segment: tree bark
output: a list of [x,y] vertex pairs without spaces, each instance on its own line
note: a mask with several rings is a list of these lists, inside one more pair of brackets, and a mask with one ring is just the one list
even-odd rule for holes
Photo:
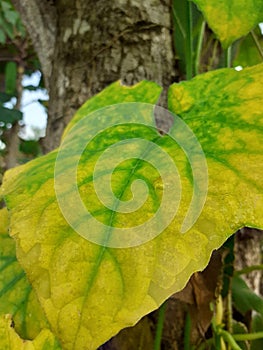
[[65,127],[76,111],[88,98],[100,91],[112,82],[120,79],[126,84],[130,85],[144,79],[152,80],[160,84],[166,89],[174,80],[176,73],[173,49],[172,45],[170,0],[150,0],[143,2],[136,0],[93,1],[89,0],[63,1],[56,0],[52,4],[46,0],[14,0],[14,4],[20,12],[28,31],[32,36],[32,40],[41,63],[50,97],[49,106],[49,115],[46,138],[43,143],[45,153],[59,146],[61,135]]

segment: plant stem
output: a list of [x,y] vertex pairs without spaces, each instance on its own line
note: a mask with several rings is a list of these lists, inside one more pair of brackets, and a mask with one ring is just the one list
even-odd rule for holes
[[255,332],[257,333],[240,334],[233,334],[232,337],[237,341],[254,340],[263,338],[263,332]]
[[[230,287],[226,298],[227,306],[227,311],[226,309],[227,317],[227,328],[228,332],[232,334],[233,329],[232,322],[233,318],[232,313],[232,289],[231,284],[232,286],[232,280],[230,280]],[[228,343],[227,349],[231,350],[231,345],[229,344]]]
[[191,326],[191,320],[190,315],[191,314],[187,313],[185,322],[184,337],[184,350],[190,350],[191,347],[190,342]]
[[258,38],[255,33],[253,29],[250,33],[254,41],[259,53],[263,60],[263,50],[258,39]]
[[224,330],[220,330],[220,333],[219,333],[228,344],[230,345],[232,350],[242,350],[236,342],[232,335],[228,332]]
[[[227,296],[227,301],[226,299],[227,305],[227,329],[231,334],[232,332],[232,322],[233,318],[232,313],[232,295],[231,288],[228,293]],[[231,287],[232,283],[231,282],[233,281],[230,281],[230,289]]]
[[214,338],[208,338],[210,339],[206,339],[203,343],[198,346],[196,350],[205,350],[207,349],[214,344]]
[[240,275],[249,273],[256,270],[263,270],[263,264],[259,265],[254,265],[246,267],[240,270],[235,271],[234,274],[235,275]]
[[206,22],[203,19],[202,22],[199,35],[198,38],[196,53],[195,62],[195,75],[198,75],[199,73],[200,60],[202,48],[203,41],[205,29]]
[[166,302],[164,302],[160,307],[159,309],[157,326],[155,338],[154,343],[154,350],[160,350],[161,348],[162,333],[163,329],[165,316],[166,306]]
[[187,1],[187,16],[188,22],[187,20],[186,35],[186,79],[189,80],[193,77],[193,39],[192,22],[193,24],[192,17],[192,5],[191,1]]
[[225,67],[230,68],[231,68],[232,64],[232,56],[231,58],[232,54],[232,48],[230,45],[225,51]]

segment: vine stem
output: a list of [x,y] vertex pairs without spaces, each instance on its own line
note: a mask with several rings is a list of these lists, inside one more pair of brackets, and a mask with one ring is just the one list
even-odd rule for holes
[[223,337],[223,338],[230,346],[232,350],[242,350],[236,342],[232,335],[228,332],[224,330],[220,330],[219,335]]
[[260,339],[263,338],[263,332],[255,332],[257,333],[240,334],[233,334],[232,337],[237,341],[254,340]]
[[159,309],[157,326],[156,331],[156,333],[154,343],[154,350],[160,350],[161,348],[161,344],[163,328],[164,324],[165,314],[167,303],[168,302],[164,302]]
[[255,33],[253,29],[250,33],[254,41],[259,53],[263,60],[263,50],[258,39],[258,38]]
[[[233,319],[232,310],[232,294],[231,289],[232,281],[230,281],[230,290],[228,291],[227,298],[226,303],[227,301],[227,328],[229,333],[231,334],[233,330],[232,319]],[[230,344],[229,343],[227,348],[230,350],[232,345]]]

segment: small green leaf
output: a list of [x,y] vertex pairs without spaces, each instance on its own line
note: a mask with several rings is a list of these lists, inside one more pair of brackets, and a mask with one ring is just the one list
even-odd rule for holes
[[2,10],[5,12],[10,10],[12,7],[11,3],[10,3],[6,1],[2,0],[1,3]]
[[[255,332],[262,332],[263,328],[263,315],[257,313],[252,315],[252,327],[251,325],[252,330],[250,331]],[[259,339],[257,339],[252,341],[250,350],[256,350],[263,349],[263,338]]]
[[[24,272],[16,259],[15,248],[15,242],[8,234],[8,214],[6,208],[0,210],[0,317],[6,314],[11,314],[15,327],[17,333],[24,339],[34,339],[43,328],[49,328],[48,324],[37,298],[28,281]],[[1,343],[0,343],[0,347],[2,350]]]
[[232,293],[234,305],[239,312],[244,315],[249,311],[255,310],[263,316],[263,298],[262,298],[256,294],[250,289],[242,278],[238,276],[235,276],[232,281]]
[[263,20],[263,0],[220,0],[222,1],[214,0],[193,0],[203,13],[210,27],[218,37],[225,49],[236,40],[243,36],[247,35],[255,26]]
[[40,153],[41,151],[40,146],[38,141],[32,140],[22,140],[19,147],[20,151],[28,155],[32,155],[35,157],[37,157]]
[[[233,320],[232,327],[232,333],[235,334],[247,334],[248,332],[247,328],[243,323]],[[237,341],[238,346],[242,349],[240,350],[249,350],[250,348],[247,341]]]
[[22,37],[23,39],[26,35],[26,31],[24,26],[21,21],[21,19],[19,19],[16,25],[17,31],[18,31],[17,35]]
[[[243,68],[261,63],[263,59],[255,43],[251,34],[250,32],[250,34],[243,38],[238,42],[237,42],[234,59],[233,62],[233,66],[242,66]],[[258,27],[254,30],[254,34],[257,38],[259,45],[261,45],[263,51],[263,36],[261,32],[259,27]]]
[[2,0],[1,5],[3,12],[4,17],[6,21],[13,25],[15,25],[17,21],[19,18],[19,14],[15,10],[10,2],[3,1]]
[[11,109],[0,106],[0,121],[4,122],[5,124],[8,123],[13,124],[17,121],[21,120],[23,116],[22,112],[19,112],[21,111],[15,109]]
[[0,103],[2,104],[7,102],[10,101],[13,96],[13,95],[2,92],[0,92]]
[[6,36],[4,31],[0,28],[0,42],[1,44],[5,44],[6,40]]
[[5,14],[6,20],[13,25],[15,25],[17,21],[19,18],[19,16],[17,12],[10,10],[12,11],[6,11]]
[[15,62],[8,62],[5,67],[5,89],[7,94],[15,95],[16,89],[17,70],[17,66]]
[[14,26],[12,24],[5,20],[3,30],[4,28],[5,33],[10,39],[14,39]]

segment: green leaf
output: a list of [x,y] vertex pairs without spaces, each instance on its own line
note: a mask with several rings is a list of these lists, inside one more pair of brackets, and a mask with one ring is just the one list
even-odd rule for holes
[[22,119],[23,115],[20,111],[15,109],[11,109],[0,106],[0,121],[1,121],[5,123],[9,123],[13,124],[13,123]]
[[[118,82],[113,84],[83,105],[65,131],[61,149],[7,172],[4,179],[2,190],[11,215],[10,233],[16,239],[18,258],[35,290],[53,330],[60,340],[64,349],[94,350],[121,329],[137,322],[142,316],[156,308],[173,293],[183,288],[192,273],[204,269],[213,250],[217,248],[241,226],[263,227],[262,209],[263,205],[262,159],[263,149],[261,138],[263,127],[262,83],[263,65],[240,71],[226,69],[201,75],[191,81],[173,85],[169,92],[169,105],[182,119],[176,118],[169,135],[160,136],[150,124],[152,114],[147,113],[149,105],[141,104],[139,109],[132,104],[120,106],[126,119],[124,124],[112,126],[90,139],[94,132],[108,124],[100,107],[111,105],[106,111],[109,119],[116,103],[137,101],[156,104],[161,90],[155,83],[142,82],[132,87],[121,86]],[[180,194],[180,182],[182,190],[180,204],[175,217],[160,235],[141,245],[122,248],[113,248],[114,233],[123,228],[137,227],[153,216],[163,203],[163,198],[171,193],[171,199],[161,211],[160,220],[151,228],[142,227],[135,237],[136,241],[144,238],[165,222],[167,213],[174,213]],[[138,179],[143,180],[148,185],[149,193],[141,207],[133,212],[118,212],[118,205],[123,205],[138,194],[131,184]],[[189,228],[189,222],[203,207],[203,195],[206,189],[206,168],[202,153],[195,139],[183,121],[190,126],[203,148],[207,159],[209,182],[207,197],[202,212],[193,226]],[[132,143],[129,150],[135,152],[138,148],[142,156],[131,156],[119,162],[110,170],[127,141],[133,138],[146,141],[136,146]],[[89,216],[82,217],[78,205],[79,197],[71,197],[74,189],[67,174],[77,177],[79,195],[88,210],[96,218],[97,223]],[[107,189],[102,182],[106,176],[111,176],[111,187],[115,197],[115,207],[109,208]],[[109,151],[110,157],[94,178],[93,171],[98,159]],[[168,173],[166,178],[158,171],[162,164],[168,168],[169,162],[170,158],[178,169]],[[106,206],[98,199],[97,189],[106,194]],[[82,227],[91,240],[104,243],[100,245],[83,238]],[[107,226],[106,236],[100,236],[102,224]],[[80,216],[75,222],[69,221],[76,216]],[[89,143],[83,150],[79,145]],[[77,172],[73,167],[77,159]],[[157,153],[157,147],[165,152]],[[139,194],[145,193],[139,186]],[[147,162],[150,155],[153,163]],[[54,166],[57,174],[54,181]],[[151,107],[152,112],[160,111]],[[119,141],[120,145],[112,146]]]
[[10,10],[12,11],[6,11],[5,14],[6,20],[13,25],[15,25],[17,21],[19,18],[19,16],[17,12]]
[[4,26],[3,28],[5,32],[5,33],[10,39],[14,39],[14,26],[12,24],[5,20],[4,22]]
[[55,338],[53,334],[47,329],[42,330],[41,332],[33,341],[21,339],[17,334],[12,326],[12,323],[10,315],[0,317],[0,348],[4,350],[62,350],[58,342]]
[[[180,0],[182,1],[173,0],[172,12],[173,16],[174,26],[174,42],[176,54],[179,59],[180,72],[186,73],[187,69],[187,65],[192,65],[194,57],[191,57],[192,53],[189,50],[187,43],[187,38],[192,41],[191,46],[192,44],[195,54],[196,52],[197,40],[197,36],[199,33],[202,20],[202,16],[195,5],[191,3],[191,17],[189,11],[189,0]],[[191,18],[191,23],[189,23],[189,15]],[[190,32],[192,27],[193,31],[191,34]],[[187,61],[191,60],[191,64],[190,62],[187,63]]]
[[6,1],[1,1],[1,5],[2,9],[4,12],[9,11],[12,7],[11,3]]
[[218,37],[225,49],[236,40],[245,35],[259,23],[263,20],[263,0],[220,0],[222,1],[214,0],[193,0],[203,13],[210,27]]
[[15,62],[8,62],[5,67],[5,89],[7,94],[10,94],[15,95],[16,89],[17,70],[17,66]]
[[28,155],[32,155],[35,157],[36,157],[41,153],[41,149],[38,141],[34,140],[24,140],[20,142],[19,148],[20,152],[22,152]]
[[19,16],[18,12],[15,11],[11,3],[9,2],[3,1],[2,0],[1,5],[5,19],[8,22],[14,26],[19,18]]
[[[252,332],[262,332],[263,328],[263,315],[259,314],[253,314],[252,317],[252,324],[251,329],[252,327]],[[259,339],[257,339],[252,341],[250,350],[255,350],[262,349],[263,347],[263,338]]]
[[6,40],[6,36],[4,31],[0,28],[0,44],[5,44]]
[[[16,259],[15,248],[15,242],[8,234],[8,214],[6,208],[0,210],[0,282],[0,317],[6,314],[11,314],[15,327],[17,333],[24,339],[34,339],[39,333],[41,329],[48,328],[48,324],[37,298],[28,281],[24,272]],[[2,349],[1,344],[0,340],[0,348]]]
[[20,37],[25,38],[26,34],[26,31],[24,26],[21,20],[22,19],[19,19],[16,25],[16,27],[18,32],[18,36],[22,36]]
[[240,313],[244,315],[249,311],[255,310],[263,316],[263,298],[262,298],[254,293],[246,284],[244,280],[240,277],[239,276],[235,276],[232,281],[232,291],[233,301],[236,308]]
[[[248,332],[247,328],[243,323],[233,320],[232,327],[232,333],[235,334],[247,334]],[[241,350],[249,350],[250,348],[247,341],[238,341],[237,343]]]
[[13,96],[13,95],[8,94],[3,92],[0,92],[0,103],[2,104],[7,102],[10,101]]
[[[236,51],[233,62],[233,66],[241,66],[244,68],[248,66],[252,66],[258,64],[262,62],[262,57],[255,43],[251,34],[250,34],[243,38],[237,43]],[[257,39],[263,50],[263,35],[262,35],[259,27],[257,27],[254,31],[254,33],[257,38]]]

